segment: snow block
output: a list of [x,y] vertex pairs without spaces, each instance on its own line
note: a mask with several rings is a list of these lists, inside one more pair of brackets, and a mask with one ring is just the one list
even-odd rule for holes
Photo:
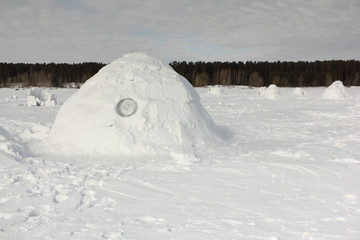
[[179,152],[179,149],[186,149],[200,147],[209,144],[217,144],[223,141],[219,130],[209,115],[201,104],[199,95],[186,79],[179,75],[169,66],[164,64],[160,61],[143,53],[127,54],[104,67],[95,75],[83,84],[79,91],[67,100],[58,113],[50,134],[50,139],[62,146],[67,146],[81,152],[105,155],[142,155],[146,154],[173,151]]
[[49,93],[48,96],[47,100],[45,102],[45,106],[56,106],[57,103],[56,98],[57,98],[55,94],[51,93]]
[[57,104],[56,99],[56,95],[45,90],[40,88],[33,87],[31,88],[30,88],[28,92],[27,103],[28,106],[54,106]]

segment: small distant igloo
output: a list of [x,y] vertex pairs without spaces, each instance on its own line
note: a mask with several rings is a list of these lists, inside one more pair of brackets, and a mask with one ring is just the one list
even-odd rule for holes
[[209,86],[208,89],[208,94],[216,95],[220,95],[224,94],[223,87],[219,85],[214,85],[216,86]]
[[296,87],[293,92],[293,95],[300,96],[305,96],[306,94],[306,93],[302,88],[298,87]]
[[334,82],[323,92],[322,98],[326,99],[341,100],[342,100],[349,96],[348,95],[343,84],[340,80],[338,80]]
[[267,87],[260,87],[257,92],[257,95],[259,95],[269,99],[279,99],[281,96],[278,87],[274,84],[272,84]]
[[95,75],[83,84],[79,91],[67,100],[58,113],[50,133],[50,141],[62,147],[68,147],[80,153],[84,152],[103,155],[142,155],[151,153],[187,151],[191,148],[204,147],[210,144],[217,144],[223,141],[220,131],[202,105],[198,94],[188,81],[162,62],[143,53],[127,54],[104,67]]

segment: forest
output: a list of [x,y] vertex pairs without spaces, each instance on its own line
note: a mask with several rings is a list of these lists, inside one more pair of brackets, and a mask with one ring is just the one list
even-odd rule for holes
[[[244,85],[252,87],[256,87],[267,86],[271,84],[275,84],[280,87],[296,87],[329,86],[334,80],[341,80],[345,86],[360,86],[360,61],[354,60],[333,60],[329,61],[319,61],[309,62],[305,61],[291,62],[284,61],[270,62],[254,62],[250,61],[244,62],[179,62],[175,61],[170,63],[170,66],[177,72],[188,80],[193,86],[198,87],[210,85]],[[84,82],[99,71],[106,64],[100,63],[86,62],[73,64],[62,63],[58,64],[52,63],[35,64],[15,63],[0,63],[0,87],[13,87],[17,86],[26,87],[34,86],[45,87],[63,87],[70,83],[76,86],[80,86]]]

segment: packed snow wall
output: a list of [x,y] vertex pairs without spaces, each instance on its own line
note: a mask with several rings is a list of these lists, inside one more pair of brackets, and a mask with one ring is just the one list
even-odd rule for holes
[[209,144],[217,144],[223,141],[219,130],[200,102],[199,95],[187,80],[178,74],[169,66],[164,64],[160,61],[143,53],[127,54],[104,67],[95,75],[83,84],[79,91],[66,101],[58,113],[50,134],[50,140],[57,145],[80,152],[111,155],[134,155],[184,150],[188,152],[189,148],[203,147]]

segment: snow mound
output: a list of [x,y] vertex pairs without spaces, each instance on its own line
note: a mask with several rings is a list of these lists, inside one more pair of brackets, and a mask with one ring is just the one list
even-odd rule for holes
[[17,100],[19,98],[15,95],[9,95],[6,99],[5,97],[5,101],[8,102]]
[[56,96],[56,95],[45,90],[40,88],[33,87],[28,91],[27,104],[29,106],[53,106],[57,105]]
[[78,153],[86,153],[104,155],[144,155],[152,153],[162,153],[185,151],[210,144],[218,144],[223,140],[217,127],[200,102],[200,97],[187,80],[178,74],[169,66],[164,64],[160,61],[143,53],[127,54],[104,67],[95,75],[83,84],[79,91],[66,101],[58,113],[50,134],[50,141],[69,150],[73,149]]
[[327,99],[341,100],[346,98],[348,95],[343,84],[340,80],[336,80],[338,81],[333,82],[325,91],[322,96],[322,98]]
[[219,85],[216,85],[212,87],[209,87],[208,94],[219,95],[220,95],[224,94],[223,87]]
[[301,89],[300,87],[296,87],[293,92],[293,95],[299,96],[303,96],[306,95],[306,92]]
[[277,86],[274,84],[272,84],[267,87],[260,87],[257,92],[257,95],[259,95],[269,99],[279,99],[281,96]]

